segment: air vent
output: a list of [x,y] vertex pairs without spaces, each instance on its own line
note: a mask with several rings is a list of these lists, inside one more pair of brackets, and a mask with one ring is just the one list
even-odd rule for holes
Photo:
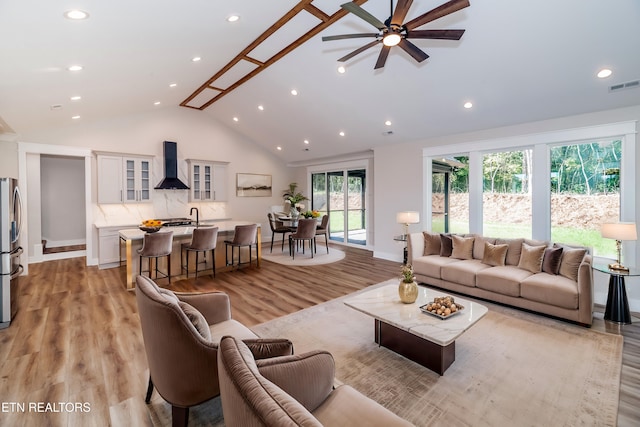
[[640,80],[634,80],[636,81],[632,81],[618,84],[610,86],[609,89],[610,92],[615,92],[620,90],[629,89],[640,87]]
[[390,131],[385,131],[381,133],[385,136],[389,136],[393,135],[393,131],[389,130]]
[[54,104],[56,105],[51,105],[50,108],[52,111],[62,110],[62,105],[58,104]]

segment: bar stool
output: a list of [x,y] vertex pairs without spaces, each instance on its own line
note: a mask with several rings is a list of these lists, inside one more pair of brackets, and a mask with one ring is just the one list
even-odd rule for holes
[[[234,248],[238,246],[238,267],[242,264],[241,259],[241,248],[245,246],[249,246],[249,259],[248,263],[251,264],[251,255],[252,245],[256,244],[256,254],[257,252],[257,246],[256,237],[258,224],[251,224],[249,225],[240,225],[236,226],[234,236],[232,241],[225,240],[225,257],[227,266],[233,265],[234,257]],[[229,262],[228,251],[229,246],[231,246],[231,262]]]
[[181,263],[183,259],[183,255],[186,251],[186,263],[182,264],[182,269],[186,271],[187,279],[189,274],[189,252],[194,251],[196,256],[195,265],[195,277],[198,278],[198,256],[199,252],[204,252],[204,258],[203,262],[206,263],[206,255],[207,251],[211,251],[212,257],[213,278],[216,274],[215,267],[215,250],[217,243],[217,239],[219,228],[217,227],[204,227],[202,228],[195,228],[193,231],[191,243],[183,243],[181,246]]
[[[143,240],[143,244],[142,248],[138,250],[139,258],[139,274],[142,275],[142,258],[148,258],[149,264],[149,268],[148,270],[149,276],[151,279],[152,263],[152,258],[155,258],[155,264],[156,280],[159,274],[168,279],[170,284],[171,268],[170,255],[171,255],[173,239],[173,231],[169,231],[167,232],[145,233]],[[167,272],[166,274],[158,270],[158,257],[167,257]]]

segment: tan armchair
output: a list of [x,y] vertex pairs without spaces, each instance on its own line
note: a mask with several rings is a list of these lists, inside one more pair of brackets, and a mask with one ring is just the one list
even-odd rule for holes
[[149,404],[154,387],[158,392],[172,407],[173,426],[186,426],[188,422],[189,407],[199,404],[219,395],[217,359],[218,344],[222,336],[229,335],[246,340],[257,358],[268,357],[275,355],[292,354],[293,350],[290,341],[277,339],[261,339],[248,328],[231,318],[231,309],[228,295],[221,292],[214,292],[198,294],[175,294],[168,290],[160,288],[149,277],[137,276],[136,296],[150,376],[146,399]]
[[222,337],[218,354],[218,365],[221,397],[225,423],[227,427],[278,426],[350,426],[354,425],[371,426],[409,426],[413,425],[347,385],[342,385],[334,389],[335,364],[331,354],[324,351],[316,351],[294,356],[275,357],[270,359],[255,360],[249,348],[242,341],[232,337]]

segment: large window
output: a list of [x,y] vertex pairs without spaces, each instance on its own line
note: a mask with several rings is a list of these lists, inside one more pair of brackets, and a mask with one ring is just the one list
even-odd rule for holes
[[532,213],[531,208],[532,150],[526,150],[490,153],[483,156],[483,234],[494,237],[521,237],[532,238]]
[[608,239],[603,239],[600,235],[600,225],[609,222],[618,222],[620,218],[620,176],[622,152],[620,139],[552,147],[550,151],[551,170],[551,235],[553,241],[572,243],[592,247],[596,256],[615,257],[615,241]]
[[366,169],[351,169],[345,170],[316,173],[312,173],[312,204],[311,208],[329,216],[329,238],[332,240],[361,245],[366,245]]
[[469,233],[469,165],[468,156],[455,156],[433,162],[432,185],[432,231],[437,232]]

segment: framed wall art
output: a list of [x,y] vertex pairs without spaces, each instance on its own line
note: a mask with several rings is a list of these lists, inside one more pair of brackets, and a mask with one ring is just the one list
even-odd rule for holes
[[239,197],[268,197],[272,196],[272,176],[265,174],[237,173],[236,176],[236,195]]

